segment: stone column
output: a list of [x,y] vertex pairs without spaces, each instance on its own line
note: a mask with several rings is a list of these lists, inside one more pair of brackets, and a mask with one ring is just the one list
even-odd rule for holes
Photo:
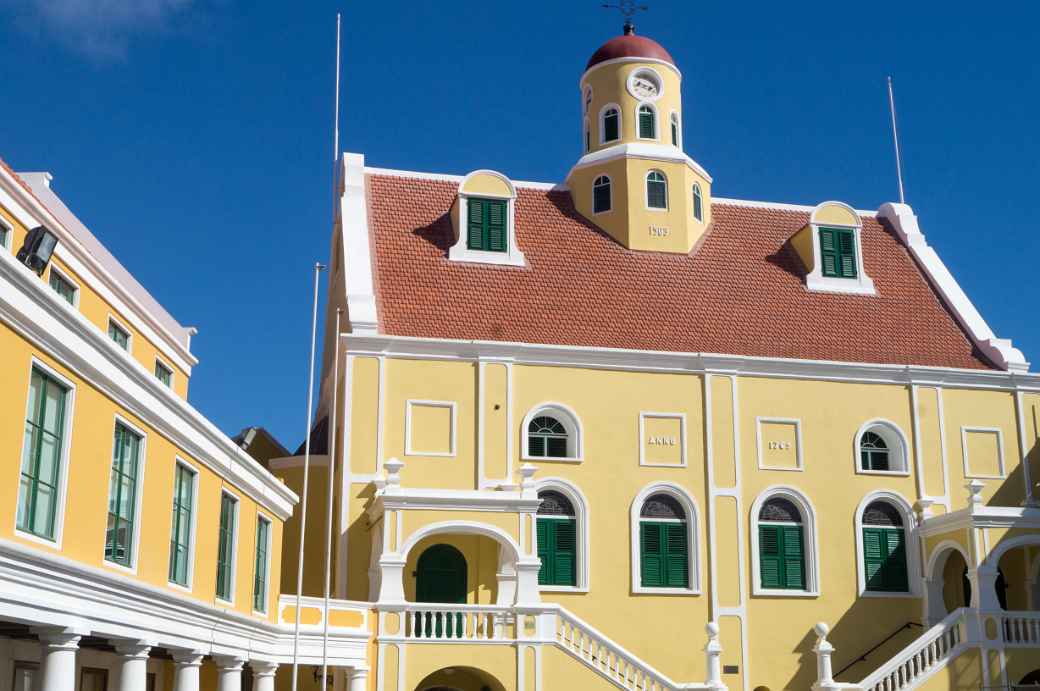
[[253,671],[253,675],[254,691],[275,691],[275,680],[278,664],[274,662],[259,660],[253,660],[249,663]]
[[42,650],[40,691],[74,691],[76,686],[76,660],[79,642],[84,633],[65,628],[34,629],[40,641]]
[[349,680],[348,691],[366,691],[367,670],[355,668],[349,672]]
[[116,643],[115,648],[116,653],[121,656],[118,687],[119,691],[137,691],[146,688],[147,664],[152,643],[148,641],[123,641]]
[[983,612],[998,612],[1002,611],[996,591],[996,584],[999,570],[990,566],[983,565],[974,570],[968,569],[968,576],[973,588],[972,599],[972,606]]
[[213,657],[218,669],[218,691],[242,691],[242,672],[245,661],[245,658],[232,655],[214,655]]
[[175,664],[173,691],[200,691],[199,671],[202,663],[203,653],[199,651],[187,650],[173,652],[173,657]]

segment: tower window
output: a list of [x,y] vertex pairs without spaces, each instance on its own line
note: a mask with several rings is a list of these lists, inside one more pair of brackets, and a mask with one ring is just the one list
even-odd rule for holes
[[589,123],[587,118],[584,124],[584,150],[587,154],[591,149],[591,139],[590,128]]
[[583,102],[583,114],[587,115],[589,111],[591,105],[593,92],[591,86],[587,86],[584,91]]
[[603,142],[611,142],[620,139],[620,111],[615,107],[611,107],[604,111],[602,118],[602,124]]
[[693,200],[693,214],[695,219],[699,221],[703,221],[703,206],[702,193],[699,184],[694,183],[692,192]]
[[612,196],[611,181],[609,177],[605,176],[598,176],[593,183],[593,213],[601,213],[610,211],[612,207]]
[[495,252],[507,252],[507,202],[503,200],[490,199],[471,197],[468,201],[468,249]]
[[657,139],[656,128],[656,118],[654,109],[650,106],[645,104],[639,107],[638,114],[638,121],[639,137],[642,139]]
[[670,120],[671,120],[671,135],[672,145],[678,147],[679,145],[679,119],[677,113],[672,113]]
[[647,174],[646,182],[647,206],[651,209],[668,209],[667,196],[667,180],[663,173],[659,171],[652,171]]
[[854,230],[849,229],[824,227],[819,229],[820,247],[822,262],[822,272],[824,277],[857,278],[857,265]]

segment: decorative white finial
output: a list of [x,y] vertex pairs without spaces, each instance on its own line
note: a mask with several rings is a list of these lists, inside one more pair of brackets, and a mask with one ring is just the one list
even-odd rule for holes
[[982,507],[983,502],[981,493],[986,484],[976,478],[966,483],[965,487],[968,493],[968,506],[969,512],[973,513],[978,509]]
[[819,639],[826,639],[827,635],[828,635],[830,630],[828,625],[824,622],[819,622],[813,627]]
[[716,622],[710,622],[704,627],[709,637],[704,649],[706,660],[706,667],[708,672],[705,686],[714,689],[722,689],[726,688],[722,680],[722,671],[721,658],[722,648],[719,638],[719,634],[720,628]]
[[919,515],[922,520],[926,519],[932,516],[932,507],[934,504],[934,500],[930,498],[920,498],[917,503],[917,507]]
[[400,473],[405,464],[395,457],[384,462],[384,470],[386,474],[386,484],[388,488],[398,488],[401,484],[401,480]]
[[817,637],[817,641],[813,648],[817,658],[817,682],[813,685],[813,689],[819,691],[832,688],[834,684],[831,659],[835,648],[828,642],[826,637],[830,630],[828,625],[822,621],[813,626]]
[[533,477],[537,471],[537,467],[530,463],[526,463],[521,466],[519,471],[521,478],[521,489],[527,489],[533,487]]

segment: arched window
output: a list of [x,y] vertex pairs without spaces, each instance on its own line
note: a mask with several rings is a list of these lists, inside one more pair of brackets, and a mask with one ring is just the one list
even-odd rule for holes
[[870,503],[863,511],[862,524],[862,539],[865,590],[876,592],[908,592],[909,585],[904,521],[900,511],[888,501],[878,500]]
[[651,496],[645,500],[640,511],[639,533],[640,553],[640,582],[643,588],[690,588],[688,531],[686,512],[677,500],[669,494],[659,493]]
[[568,461],[581,461],[581,428],[576,414],[568,407],[559,403],[544,403],[532,409],[524,419],[522,429],[522,455],[525,460]]
[[865,470],[886,471],[890,470],[888,447],[883,438],[874,432],[868,431],[863,434],[860,444],[861,467]]
[[620,129],[621,125],[620,118],[620,110],[615,106],[609,106],[603,110],[601,118],[601,133],[602,143],[612,142],[620,139]]
[[584,91],[583,100],[583,114],[587,115],[589,111],[591,105],[593,93],[591,86],[587,86]]
[[671,138],[673,146],[679,147],[680,134],[679,119],[678,114],[673,112],[670,117],[671,127]]
[[856,437],[856,459],[858,471],[868,473],[895,473],[906,474],[907,445],[903,434],[895,424],[884,420],[877,419],[866,422],[859,430]]
[[538,555],[541,561],[539,576],[539,585],[577,586],[577,523],[574,506],[570,500],[560,492],[553,490],[545,490],[538,493],[542,503],[538,510],[537,525],[537,537]]
[[792,590],[806,590],[805,534],[802,515],[796,505],[785,497],[772,497],[762,506],[758,516],[758,542],[759,576],[761,587],[765,589]]
[[550,416],[545,415],[534,418],[528,426],[528,449],[529,455],[537,457],[567,457],[567,431],[561,422]]
[[611,181],[608,176],[598,176],[593,183],[593,213],[600,213],[610,211],[612,207],[612,194]]
[[584,123],[584,150],[587,154],[591,149],[591,136],[589,123],[587,117]]
[[642,139],[657,139],[656,126],[656,114],[654,108],[647,104],[643,104],[638,109],[638,136]]
[[694,218],[698,221],[703,221],[703,202],[701,189],[698,183],[694,183],[692,190],[693,212]]
[[648,173],[646,179],[646,191],[647,207],[651,209],[668,209],[667,181],[665,176],[662,172],[654,170]]

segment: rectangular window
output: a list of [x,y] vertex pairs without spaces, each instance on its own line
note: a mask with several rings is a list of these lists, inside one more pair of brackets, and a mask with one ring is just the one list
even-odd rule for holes
[[75,305],[76,294],[77,290],[76,286],[67,279],[52,268],[50,272],[49,280],[49,284],[51,288],[71,305]]
[[80,685],[79,687],[80,691],[107,691],[108,687],[108,674],[107,670],[94,668],[83,667],[81,671]]
[[260,515],[257,520],[253,604],[253,609],[258,612],[267,612],[267,601],[270,535],[270,521]]
[[685,522],[660,522],[642,521],[640,527],[641,582],[643,587],[668,587],[689,588],[689,558],[686,526]]
[[158,360],[156,360],[154,371],[155,377],[168,388],[172,385],[172,380],[173,374],[172,369],[168,367]]
[[38,664],[33,662],[17,661],[14,664],[13,691],[32,691],[36,688],[35,681],[38,674]]
[[105,546],[105,559],[130,568],[132,559],[139,465],[139,460],[142,437],[120,423],[116,424],[111,474],[107,528]]
[[541,560],[541,567],[539,573],[539,585],[576,586],[576,520],[572,518],[537,518],[537,535],[538,555]]
[[170,582],[187,587],[189,579],[189,567],[191,546],[195,484],[195,473],[185,465],[177,463],[175,472],[170,555],[169,578]]
[[502,252],[507,251],[507,201],[481,198],[469,198],[467,202],[468,210],[468,249],[475,250]]
[[639,137],[643,139],[656,139],[655,124],[655,114],[649,109],[644,107],[639,110]]
[[771,525],[761,524],[759,528],[759,553],[762,588],[800,590],[805,590],[804,555],[802,525]]
[[0,247],[9,249],[10,247],[11,241],[13,234],[11,229],[1,217],[0,219]]
[[603,122],[603,138],[605,142],[611,142],[619,139],[619,114],[617,110],[612,109],[604,115]]
[[903,530],[890,528],[871,528],[863,527],[864,564],[867,590],[883,592],[907,592],[909,588],[906,561],[905,538]]
[[216,587],[217,597],[225,601],[231,601],[233,588],[234,561],[235,557],[234,548],[237,514],[237,500],[227,493],[223,493],[221,500],[220,520],[218,534],[218,553]]
[[832,228],[820,228],[819,232],[822,263],[822,274],[827,277],[857,278],[857,267],[854,231],[850,229]]
[[125,351],[129,350],[130,335],[128,331],[122,327],[112,319],[110,317],[108,324],[108,334],[111,340],[116,343],[119,347]]
[[22,455],[17,516],[17,529],[51,540],[55,539],[55,528],[58,503],[63,449],[65,442],[65,416],[69,389],[34,367],[31,374]]

